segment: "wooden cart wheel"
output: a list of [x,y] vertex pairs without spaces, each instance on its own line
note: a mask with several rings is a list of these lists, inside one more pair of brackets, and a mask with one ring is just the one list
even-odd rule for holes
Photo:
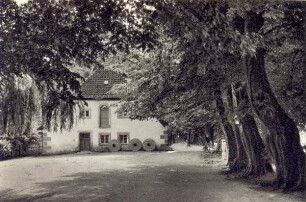
[[144,150],[148,151],[152,151],[156,149],[156,144],[154,140],[152,139],[147,139],[143,142],[143,146]]
[[116,152],[120,150],[121,148],[121,144],[116,140],[111,140],[108,145],[109,150],[112,152]]
[[130,141],[129,148],[129,149],[135,152],[140,150],[142,147],[142,142],[138,139],[133,139]]

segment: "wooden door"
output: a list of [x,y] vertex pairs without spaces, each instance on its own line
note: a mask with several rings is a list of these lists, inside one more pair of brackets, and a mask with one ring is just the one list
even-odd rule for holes
[[80,151],[90,151],[90,133],[80,133]]

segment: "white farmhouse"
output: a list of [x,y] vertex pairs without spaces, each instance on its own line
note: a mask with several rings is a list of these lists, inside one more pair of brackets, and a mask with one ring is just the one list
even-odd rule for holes
[[82,86],[83,95],[88,104],[82,112],[78,111],[78,119],[72,129],[68,131],[56,132],[43,132],[43,149],[44,153],[54,153],[74,151],[103,151],[132,150],[136,151],[142,148],[149,151],[154,149],[158,149],[167,143],[167,133],[165,128],[156,120],[141,121],[137,120],[132,120],[116,113],[121,97],[111,92],[111,88],[115,85],[119,85],[125,82],[124,77],[120,74],[110,70],[98,69],[93,75],[86,80]]

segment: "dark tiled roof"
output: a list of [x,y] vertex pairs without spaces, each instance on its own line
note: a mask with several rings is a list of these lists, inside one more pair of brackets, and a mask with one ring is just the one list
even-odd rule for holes
[[[112,98],[116,98],[117,99],[123,97],[110,91],[113,86],[117,84],[121,84],[125,83],[125,80],[123,75],[114,71],[110,70],[101,69],[97,69],[93,74],[93,75],[88,78],[82,85],[82,94],[84,98],[89,99],[103,99],[108,98],[108,99]],[[107,85],[104,81],[108,81]]]

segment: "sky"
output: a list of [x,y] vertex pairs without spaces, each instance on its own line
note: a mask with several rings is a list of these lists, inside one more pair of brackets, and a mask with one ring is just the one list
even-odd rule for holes
[[15,0],[15,2],[19,5],[27,2],[29,0]]

